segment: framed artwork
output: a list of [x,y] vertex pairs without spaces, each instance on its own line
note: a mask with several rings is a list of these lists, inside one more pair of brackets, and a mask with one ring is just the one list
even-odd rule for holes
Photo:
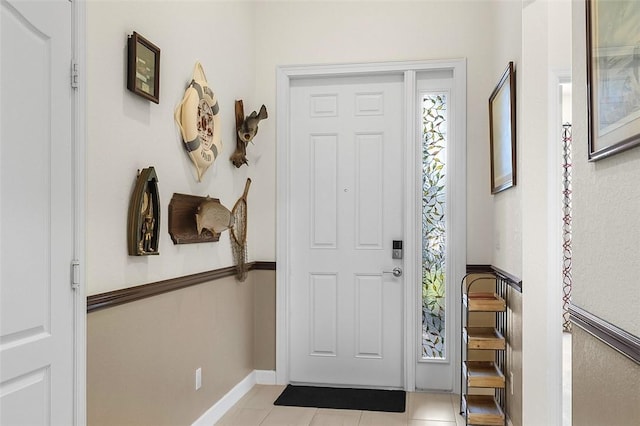
[[127,88],[131,91],[155,103],[159,103],[160,56],[160,49],[148,40],[134,31],[128,39],[128,55]]
[[515,109],[516,101],[516,94],[515,71],[513,62],[509,62],[508,66],[501,77],[499,82],[493,91],[489,99],[491,174],[491,193],[495,194],[516,185],[516,113]]
[[616,1],[586,0],[587,52],[588,134],[589,153],[588,157],[590,161],[600,160],[640,144],[640,3],[636,0]]

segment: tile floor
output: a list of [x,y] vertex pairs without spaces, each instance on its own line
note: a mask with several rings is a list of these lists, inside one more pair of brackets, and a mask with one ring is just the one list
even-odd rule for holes
[[215,426],[371,426],[457,426],[464,425],[464,420],[459,414],[459,396],[451,394],[427,393],[407,393],[406,413],[388,413],[364,411],[320,409],[312,408],[274,406],[273,403],[285,387],[279,386],[255,385]]
[[[407,393],[406,413],[387,413],[349,410],[337,410],[273,406],[273,402],[283,390],[284,386],[257,385],[245,395],[215,426],[316,426],[320,425],[325,426],[457,426],[464,425],[464,420],[459,414],[459,396],[450,394],[428,393]],[[563,333],[563,388],[564,393],[563,410],[563,426],[571,426],[571,334]]]

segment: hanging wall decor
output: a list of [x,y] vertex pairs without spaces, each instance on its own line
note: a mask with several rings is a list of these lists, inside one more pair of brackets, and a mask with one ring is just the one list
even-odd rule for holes
[[234,221],[230,211],[219,202],[219,200],[215,200],[207,196],[205,200],[197,207],[195,217],[198,235],[201,235],[203,231],[207,230],[213,234],[219,234],[232,226]]
[[489,109],[490,119],[489,123],[490,135],[491,179],[491,193],[495,194],[516,185],[516,88],[514,63],[510,61],[499,82],[493,91],[489,99]]
[[640,23],[640,1],[631,1],[589,0],[585,2],[586,10],[587,83],[588,153],[588,161],[596,161],[640,145]]
[[196,169],[198,182],[202,181],[202,176],[212,164],[222,150],[221,129],[218,101],[214,93],[208,85],[202,65],[198,61],[194,69],[192,81],[187,88],[181,102],[175,110],[175,120],[178,125],[185,147]]
[[252,142],[258,130],[258,125],[260,121],[269,117],[265,106],[262,105],[259,112],[253,111],[250,115],[245,117],[244,113],[243,100],[236,100],[235,105],[236,131],[236,149],[230,159],[235,166],[239,168],[244,164],[248,164],[248,161],[246,157],[246,148],[249,142]]
[[233,218],[233,223],[230,229],[231,243],[233,257],[236,264],[236,276],[239,281],[243,282],[246,278],[248,273],[247,258],[247,196],[251,182],[251,178],[247,178],[243,194],[236,202],[232,209],[231,214]]
[[228,213],[228,209],[221,205],[219,199],[215,198],[198,196],[186,194],[174,193],[168,207],[168,230],[174,244],[185,244],[211,242],[215,242],[219,241],[220,233],[228,228],[231,221],[231,214],[229,211],[226,226],[224,222],[225,209]]
[[154,167],[149,167],[138,172],[136,183],[130,200],[128,216],[128,253],[132,256],[159,255],[158,251],[160,220],[160,204],[158,192],[158,179]]
[[160,59],[160,49],[148,40],[134,31],[128,39],[128,56],[127,79],[127,88],[134,93],[151,101],[157,104],[159,103]]

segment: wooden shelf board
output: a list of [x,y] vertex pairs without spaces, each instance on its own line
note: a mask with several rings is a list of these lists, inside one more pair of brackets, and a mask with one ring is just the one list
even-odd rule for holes
[[497,329],[489,327],[464,327],[464,338],[467,343],[469,349],[494,350],[504,350],[506,346],[506,342],[504,337]]
[[504,413],[497,403],[493,396],[483,395],[464,395],[463,402],[466,411],[467,423],[471,425],[479,425],[502,426],[504,425],[505,417]]
[[468,306],[470,312],[504,312],[506,309],[506,301],[496,293],[490,293],[478,292],[474,293],[464,294],[464,302],[465,306]]
[[467,378],[468,387],[497,388],[505,388],[505,378],[502,372],[500,372],[494,362],[478,361],[465,361],[463,368]]

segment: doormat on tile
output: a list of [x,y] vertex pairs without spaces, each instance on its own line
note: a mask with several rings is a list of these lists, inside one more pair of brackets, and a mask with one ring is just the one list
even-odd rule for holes
[[303,386],[288,385],[273,405],[323,408],[389,412],[405,412],[406,392],[401,390],[383,390]]

